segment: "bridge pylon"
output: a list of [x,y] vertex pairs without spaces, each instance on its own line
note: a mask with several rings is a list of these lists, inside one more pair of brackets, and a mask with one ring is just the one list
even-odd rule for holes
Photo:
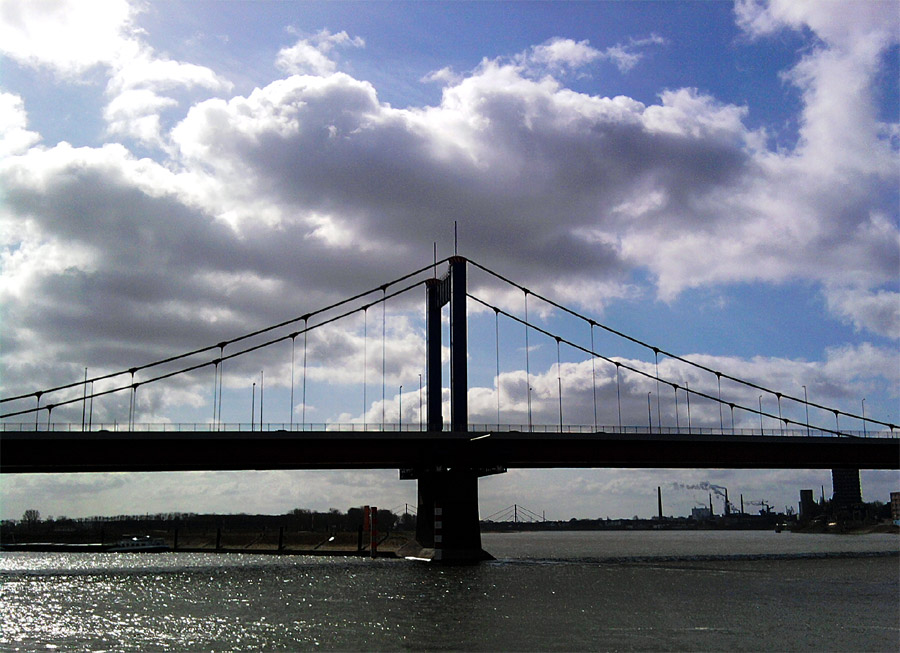
[[[478,504],[478,480],[480,476],[497,471],[480,469],[453,461],[422,460],[422,466],[412,470],[401,470],[401,478],[416,478],[418,483],[418,499],[416,539],[421,548],[434,550],[431,560],[445,563],[462,563],[493,559],[481,546]],[[455,256],[450,259],[448,273],[442,277],[429,280],[426,284],[426,326],[427,424],[429,432],[441,432],[443,428],[442,405],[441,308],[450,303],[450,426],[453,433],[464,433],[468,430],[467,381],[466,258]]]

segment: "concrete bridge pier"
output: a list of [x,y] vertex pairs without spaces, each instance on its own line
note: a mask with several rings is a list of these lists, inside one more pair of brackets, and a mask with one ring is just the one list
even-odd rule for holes
[[443,469],[443,470],[420,472],[418,479],[418,500],[416,540],[424,549],[433,549],[432,561],[444,563],[471,563],[494,558],[482,549],[480,532],[478,506],[478,471],[468,469]]

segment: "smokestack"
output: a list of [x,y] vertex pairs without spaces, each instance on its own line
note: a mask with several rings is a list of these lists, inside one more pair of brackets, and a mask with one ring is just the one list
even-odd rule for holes
[[658,486],[658,516],[661,521],[663,518],[662,497],[661,494],[661,486]]
[[741,506],[741,513],[742,515],[745,514],[744,511],[744,507],[743,496],[741,492],[740,496]]
[[712,500],[711,493],[709,493],[709,499],[710,515],[712,516],[714,515],[713,504]]
[[727,488],[725,488],[724,493],[724,515],[727,516],[730,514],[730,509],[728,497],[728,493]]

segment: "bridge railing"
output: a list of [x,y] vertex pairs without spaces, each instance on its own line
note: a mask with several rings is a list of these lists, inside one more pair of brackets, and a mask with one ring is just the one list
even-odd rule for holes
[[[706,435],[740,436],[839,437],[833,432],[811,428],[771,429],[737,428],[688,427],[600,426],[595,430],[591,425],[564,425],[561,431],[560,425],[492,424],[469,424],[469,432],[518,432],[584,434],[597,433],[617,434]],[[134,424],[132,432],[248,432],[320,432],[324,431],[345,432],[421,432],[420,424],[376,423],[308,423],[304,424],[272,423],[257,424],[243,423],[221,423],[218,428],[209,423],[180,423],[157,422]],[[0,424],[0,432],[52,431],[57,432],[129,432],[128,423],[93,423],[89,429],[78,423],[58,423],[42,424],[4,422]],[[884,430],[841,430],[841,436],[877,438],[900,437],[900,433]],[[449,426],[445,424],[444,431],[449,431]]]

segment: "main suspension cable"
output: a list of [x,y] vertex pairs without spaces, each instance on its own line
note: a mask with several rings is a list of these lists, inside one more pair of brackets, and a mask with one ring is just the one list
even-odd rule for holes
[[[561,337],[533,324],[528,324],[522,319],[481,299],[467,292],[468,297],[490,309],[498,311],[507,317],[551,338],[557,339],[576,349],[615,365],[618,373],[619,367],[651,380],[659,379],[655,374],[647,372],[595,352],[589,350],[583,346]],[[718,401],[716,397],[701,391],[690,389],[686,383],[685,391],[688,398],[688,418],[690,424],[690,395],[693,394],[715,402]],[[777,420],[779,416],[737,404],[732,404],[736,407],[751,413]],[[818,430],[824,432],[846,437],[857,437],[853,435],[819,426]],[[794,424],[801,425],[801,423],[784,417],[782,421],[786,424]],[[663,380],[668,385],[674,385],[673,381]]]
[[355,301],[375,292],[382,290],[425,272],[430,271],[432,267],[448,261],[450,257],[440,260],[386,283],[306,314],[229,339],[216,344],[207,346],[127,369],[101,375],[82,381],[73,382],[49,388],[0,399],[0,403],[4,403],[50,393],[78,386],[88,382],[104,380],[125,374],[132,370],[139,371],[179,360],[203,353],[248,339],[295,323],[334,309]]
[[[552,306],[577,318],[588,322],[610,333],[650,350],[686,364],[746,386],[777,396],[778,392],[750,381],[735,377],[654,346],[601,323],[574,310],[536,293],[531,290],[488,268],[471,259],[467,259],[468,263],[512,286],[530,294]],[[836,412],[851,418],[879,424],[888,427],[892,430],[897,428],[897,424],[876,420],[868,417],[864,418],[860,415],[836,409],[780,392],[783,398],[832,413]]]
[[[217,362],[220,367],[219,381],[220,387],[220,399],[219,418],[221,423],[221,390],[224,361],[238,357],[305,333],[327,325],[349,316],[365,308],[356,307],[311,326],[307,326],[304,330],[291,334],[287,334],[246,348],[227,355],[220,355],[219,358],[205,361],[147,379],[138,383],[133,382],[127,385],[91,394],[88,398],[103,396],[166,379],[200,369]],[[419,286],[424,285],[425,280],[421,280],[385,295],[368,306],[382,302],[405,293]],[[37,407],[1,414],[0,419],[35,412]],[[50,405],[54,408],[82,401],[82,397],[78,397]],[[141,368],[133,368],[126,372],[137,371]]]

